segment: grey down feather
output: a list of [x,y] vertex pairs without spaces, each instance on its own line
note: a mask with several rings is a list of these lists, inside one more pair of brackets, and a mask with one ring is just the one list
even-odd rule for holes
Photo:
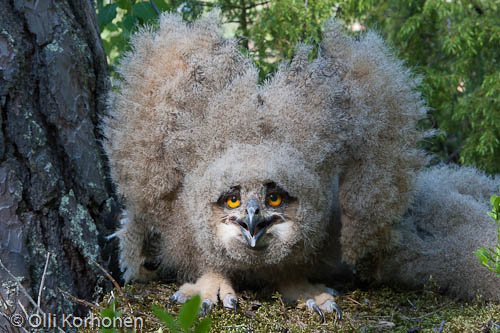
[[[110,161],[112,177],[127,209],[127,216],[120,232],[121,258],[126,280],[146,280],[174,271],[180,280],[194,280],[207,267],[229,272],[245,270],[245,264],[225,257],[222,248],[211,237],[206,221],[210,215],[210,206],[224,189],[239,181],[276,181],[298,199],[297,216],[304,221],[298,233],[302,245],[300,254],[284,248],[275,256],[263,259],[262,267],[272,267],[272,271],[284,271],[288,267],[312,264],[320,277],[334,276],[339,263],[346,264],[364,279],[375,279],[417,287],[427,282],[430,276],[442,287],[459,296],[472,297],[478,292],[490,299],[500,300],[500,280],[480,266],[472,251],[481,245],[495,246],[495,229],[488,216],[488,196],[496,191],[499,181],[469,168],[437,167],[425,170],[426,156],[417,147],[417,142],[429,134],[416,130],[417,121],[426,115],[425,103],[416,89],[418,81],[389,50],[377,34],[368,31],[358,39],[350,38],[333,19],[326,24],[319,54],[315,60],[308,61],[309,47],[299,44],[292,62],[282,64],[272,78],[259,85],[257,70],[250,59],[239,52],[236,40],[222,37],[218,15],[212,13],[188,25],[178,15],[162,14],[159,29],[143,29],[131,38],[132,49],[124,58],[118,70],[122,79],[109,97],[109,115],[104,122],[105,148]],[[161,266],[156,272],[144,269],[149,257],[144,248],[151,230],[161,235]]]

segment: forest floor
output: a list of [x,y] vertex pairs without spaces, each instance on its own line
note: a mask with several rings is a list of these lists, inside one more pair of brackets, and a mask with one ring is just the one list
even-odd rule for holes
[[[402,332],[500,332],[500,304],[484,301],[479,297],[469,302],[461,301],[445,296],[430,288],[418,291],[406,291],[383,287],[366,289],[340,290],[344,295],[337,301],[343,312],[343,320],[337,321],[334,314],[326,314],[326,322],[321,322],[320,317],[300,304],[290,305],[285,303],[279,294],[265,295],[249,292],[244,292],[239,295],[239,304],[236,312],[218,307],[212,310],[207,316],[211,321],[211,332],[377,332],[381,331]],[[142,317],[144,327],[136,332],[169,332],[164,326],[161,331],[162,324],[151,310],[153,305],[157,305],[168,311],[174,318],[178,316],[181,305],[170,302],[169,298],[178,289],[178,285],[154,282],[146,284],[135,284],[127,285],[120,290],[115,290],[102,299],[101,307],[110,309],[114,305],[113,314],[125,317]],[[99,315],[99,310],[93,309],[94,315]]]

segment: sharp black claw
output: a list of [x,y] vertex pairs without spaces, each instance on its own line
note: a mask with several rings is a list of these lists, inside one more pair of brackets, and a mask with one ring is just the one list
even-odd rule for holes
[[233,310],[236,314],[237,310],[237,307],[238,303],[236,299],[234,297],[232,300],[231,298],[231,303],[233,306]]
[[312,306],[313,310],[319,315],[322,321],[322,323],[325,323],[326,321],[325,317],[323,313],[317,304],[314,303]]
[[201,316],[203,317],[207,315],[210,311],[211,307],[210,301],[206,300],[204,300],[201,305]]
[[204,303],[202,303],[202,308],[201,315],[202,317],[206,316],[208,310],[208,306]]
[[333,303],[333,306],[337,314],[337,319],[339,322],[342,318],[342,311],[338,304],[337,303]]

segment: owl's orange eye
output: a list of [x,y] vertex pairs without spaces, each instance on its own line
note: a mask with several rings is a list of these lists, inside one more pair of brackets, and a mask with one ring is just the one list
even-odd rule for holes
[[236,207],[240,206],[240,202],[239,198],[235,195],[233,195],[229,197],[226,202],[229,207],[232,208],[238,208]]
[[267,202],[270,206],[275,207],[279,206],[282,202],[282,196],[279,194],[275,193],[269,195],[268,198]]

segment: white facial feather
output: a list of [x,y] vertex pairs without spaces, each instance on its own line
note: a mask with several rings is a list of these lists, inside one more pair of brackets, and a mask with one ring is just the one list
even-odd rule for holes
[[294,223],[289,221],[285,222],[272,225],[267,232],[268,233],[272,235],[280,241],[284,242],[285,241],[291,238],[292,238],[292,234],[294,233]]
[[239,229],[235,224],[227,223],[219,223],[217,226],[217,232],[216,230],[217,237],[224,245],[226,248],[230,248],[230,244],[233,239],[238,239],[243,242],[246,242],[243,237]]

